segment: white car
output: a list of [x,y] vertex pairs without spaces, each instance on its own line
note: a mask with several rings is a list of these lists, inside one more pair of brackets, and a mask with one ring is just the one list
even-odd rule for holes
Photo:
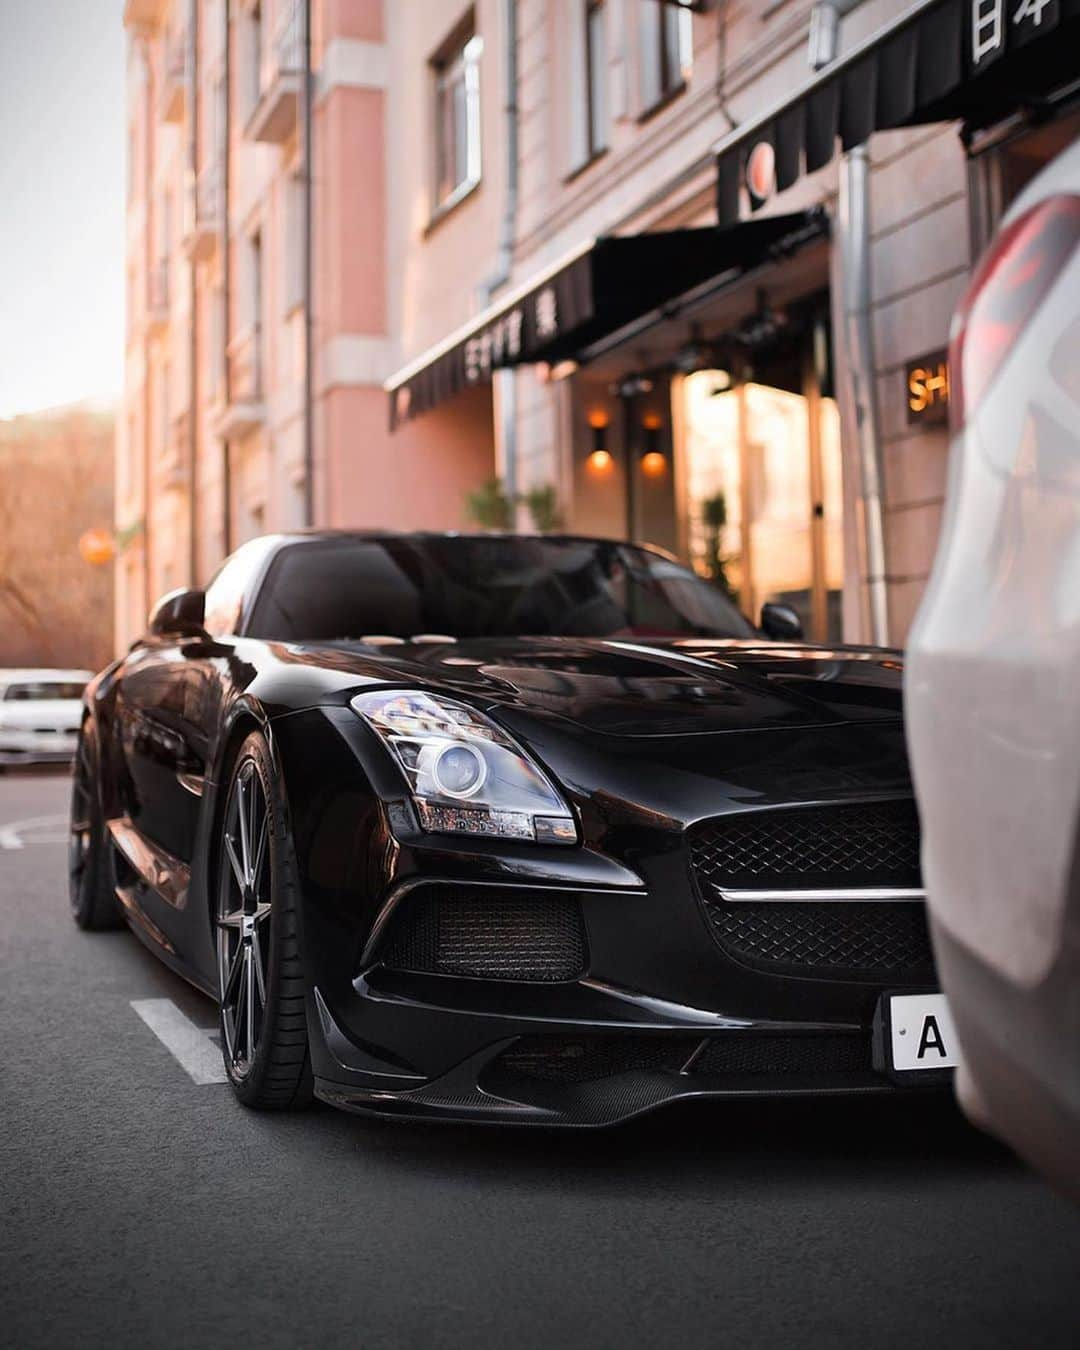
[[82,670],[22,669],[0,669],[0,768],[18,764],[66,763],[72,760],[76,749],[82,710],[82,695],[85,686],[92,677],[91,672]]
[[1078,141],[1048,166],[1011,207],[954,320],[950,357],[953,434],[946,514],[934,570],[911,636],[906,687],[907,727],[923,830],[923,865],[939,972],[952,1009],[962,1053],[956,1087],[966,1111],[1080,1198],[1080,145]]

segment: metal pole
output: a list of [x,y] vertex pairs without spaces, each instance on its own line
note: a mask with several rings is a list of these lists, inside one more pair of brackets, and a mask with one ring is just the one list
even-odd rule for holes
[[[232,95],[231,28],[231,0],[225,0],[223,7],[224,35],[224,133],[222,151],[222,251],[223,309],[222,322],[223,344],[222,348],[223,358],[222,378],[225,406],[231,405],[231,376],[229,355],[231,274],[230,249],[230,156]],[[226,557],[232,550],[232,494],[230,442],[225,434],[222,438],[222,519],[221,524],[223,553]]]
[[[483,286],[485,304],[490,304],[497,290],[506,284],[511,277],[518,205],[519,175],[518,40],[518,0],[504,0],[503,17],[504,53],[506,83],[506,183],[503,216],[501,220],[496,269]],[[507,368],[496,372],[493,381],[496,387],[499,416],[499,438],[502,448],[502,474],[504,491],[511,501],[515,500],[517,488],[517,390],[515,369]]]
[[[197,272],[195,260],[192,256],[188,261],[189,271],[189,527],[188,535],[189,553],[188,563],[189,586],[193,588],[198,585],[198,448],[199,444],[198,413],[198,344],[197,323],[198,301]],[[199,94],[198,66],[199,28],[199,5],[196,0],[189,0],[187,44],[188,53],[187,94],[190,104],[188,120],[189,136],[188,153],[190,228],[198,229]]]
[[839,214],[841,229],[842,292],[846,354],[854,407],[863,503],[864,555],[872,641],[879,645],[888,645],[888,608],[883,501],[883,476],[871,314],[869,189],[870,169],[868,148],[863,144],[845,154],[840,177]]
[[[148,617],[153,605],[152,551],[151,528],[153,454],[151,444],[152,433],[151,374],[151,341],[147,324],[143,341],[143,523],[144,605]],[[145,141],[144,154],[146,222],[145,247],[146,284],[144,304],[148,303],[153,283],[153,272],[156,266],[153,232],[157,227],[157,212],[153,202],[153,155],[155,120],[155,105],[151,58],[145,38],[140,46],[145,76]]]
[[304,84],[303,105],[303,243],[304,248],[303,271],[304,299],[303,303],[304,377],[303,404],[304,410],[303,435],[304,485],[303,512],[305,525],[311,527],[315,522],[314,470],[314,444],[313,317],[312,313],[313,277],[313,87],[311,52],[311,0],[304,0],[303,11]]
[[637,396],[630,393],[619,394],[623,412],[623,452],[625,476],[626,536],[629,542],[635,542],[636,535],[637,499],[637,484],[636,480],[637,464]]

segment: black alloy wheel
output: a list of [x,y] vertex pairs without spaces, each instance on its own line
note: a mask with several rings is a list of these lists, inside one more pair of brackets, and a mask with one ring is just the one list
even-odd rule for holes
[[308,1104],[312,1087],[307,1039],[303,976],[299,942],[296,870],[283,802],[275,786],[274,768],[266,741],[257,731],[246,738],[234,763],[221,826],[217,862],[216,936],[221,1035],[225,1067],[236,1095],[245,1105],[265,1109],[285,1109]]
[[69,898],[75,923],[85,930],[104,930],[123,926],[123,916],[115,894],[115,875],[112,852],[113,846],[106,829],[101,803],[98,769],[99,760],[96,733],[92,722],[87,718],[80,731],[73,767],[68,850]]

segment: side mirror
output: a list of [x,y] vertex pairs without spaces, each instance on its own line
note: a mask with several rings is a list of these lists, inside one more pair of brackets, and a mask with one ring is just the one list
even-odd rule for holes
[[205,609],[205,592],[199,589],[185,589],[181,588],[168,593],[160,599],[150,615],[148,632],[153,636],[164,636],[200,633],[204,631]]
[[765,635],[772,639],[784,641],[801,641],[804,637],[802,623],[796,611],[786,604],[766,603],[762,608],[760,626]]

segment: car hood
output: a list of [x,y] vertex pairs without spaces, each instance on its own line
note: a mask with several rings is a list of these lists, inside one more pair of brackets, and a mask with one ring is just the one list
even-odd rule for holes
[[288,659],[335,672],[339,689],[347,682],[411,684],[457,693],[490,708],[514,709],[572,724],[588,732],[621,736],[668,736],[863,722],[896,721],[901,715],[902,658],[898,652],[866,648],[833,648],[754,641],[535,638],[437,643],[409,643],[381,648],[361,644],[291,645]]

